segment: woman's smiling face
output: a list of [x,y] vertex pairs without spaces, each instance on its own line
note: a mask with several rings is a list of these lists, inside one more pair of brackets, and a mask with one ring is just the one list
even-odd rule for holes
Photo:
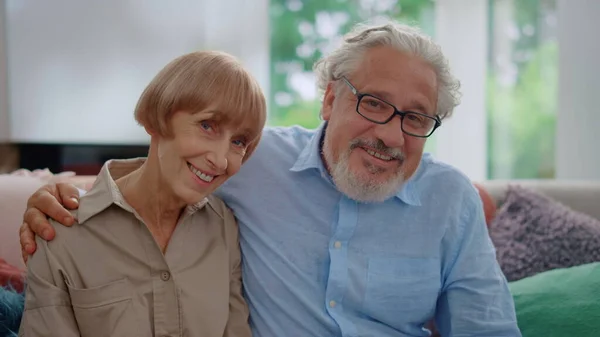
[[172,190],[177,197],[188,204],[195,204],[211,193],[228,179],[239,171],[247,151],[250,139],[248,131],[241,126],[233,123],[225,123],[220,112],[211,111],[194,113],[184,112],[177,112],[173,114],[170,121],[171,125],[172,137],[163,137],[159,136],[156,142],[160,169],[162,179]]

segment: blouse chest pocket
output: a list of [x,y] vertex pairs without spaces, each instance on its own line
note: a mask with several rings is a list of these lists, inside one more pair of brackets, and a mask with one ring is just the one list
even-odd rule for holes
[[371,258],[368,262],[367,280],[363,307],[367,315],[396,327],[398,321],[416,323],[424,322],[433,315],[441,285],[440,274],[440,260],[436,258],[409,258],[399,257],[389,258]]
[[137,317],[134,310],[132,300],[132,287],[127,279],[121,279],[110,283],[90,288],[83,289],[77,288],[67,285],[75,317],[82,337],[102,337],[107,336],[115,337],[136,336],[139,330]]

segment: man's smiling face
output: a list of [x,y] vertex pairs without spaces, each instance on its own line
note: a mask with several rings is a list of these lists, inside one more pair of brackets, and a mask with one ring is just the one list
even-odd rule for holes
[[[329,85],[326,91],[323,104],[323,119],[328,121],[324,142],[323,153],[326,164],[338,188],[352,199],[365,202],[382,201],[395,194],[404,182],[412,176],[418,167],[422,156],[426,138],[419,138],[404,134],[401,129],[401,117],[396,115],[388,124],[376,124],[364,118],[356,112],[357,98],[341,80]],[[419,57],[408,54],[389,47],[375,47],[366,52],[362,61],[358,63],[356,70],[346,78],[362,93],[373,95],[395,105],[400,111],[411,111],[435,116],[437,97],[437,77],[432,67]]]

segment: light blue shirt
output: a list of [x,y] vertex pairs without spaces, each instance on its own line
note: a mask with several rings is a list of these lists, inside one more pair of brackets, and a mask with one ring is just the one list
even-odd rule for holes
[[337,191],[323,163],[319,152],[323,126],[317,130],[307,130],[299,127],[266,129],[258,149],[237,174],[221,187],[218,193],[233,210],[239,221],[243,259],[243,278],[245,294],[250,308],[251,325],[255,337],[402,336],[429,336],[423,325],[434,316],[442,336],[521,336],[517,327],[513,301],[505,279],[496,261],[494,248],[488,235],[480,198],[469,179],[453,168],[424,155],[417,171],[396,195],[385,202],[367,204],[354,201]]

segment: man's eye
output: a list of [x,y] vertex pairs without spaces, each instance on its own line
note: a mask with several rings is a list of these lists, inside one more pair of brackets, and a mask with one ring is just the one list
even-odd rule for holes
[[411,114],[406,116],[412,121],[418,122],[422,122],[423,118],[419,116]]
[[380,104],[380,103],[374,100],[370,100],[367,102],[370,106],[374,107],[378,107]]

